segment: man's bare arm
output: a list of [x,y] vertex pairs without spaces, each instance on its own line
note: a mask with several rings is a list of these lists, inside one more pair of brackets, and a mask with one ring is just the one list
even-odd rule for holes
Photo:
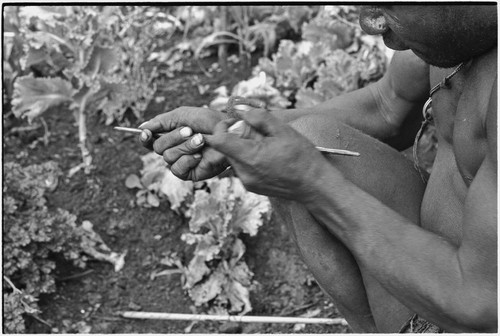
[[311,108],[275,111],[271,112],[279,118],[288,122],[312,113],[318,113],[330,115],[347,124],[385,142],[398,149],[404,149],[411,145],[420,123],[421,117],[420,111],[428,96],[429,88],[429,66],[410,51],[396,52],[387,71],[379,81],[366,87],[334,98]]
[[428,320],[451,332],[476,331],[491,332],[497,329],[497,292],[496,288],[497,270],[497,208],[497,179],[496,86],[493,91],[486,123],[487,130],[488,152],[467,192],[463,221],[463,239],[458,246],[442,237],[421,228],[392,210],[342,177],[336,169],[325,165],[326,172],[314,175],[320,176],[315,187],[319,192],[306,205],[313,215],[346,245],[359,263],[371,272],[390,293],[409,308]]

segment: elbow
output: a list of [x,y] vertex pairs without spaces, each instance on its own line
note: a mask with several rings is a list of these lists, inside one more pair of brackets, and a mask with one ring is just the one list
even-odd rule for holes
[[472,304],[468,310],[467,314],[462,317],[461,323],[465,324],[468,327],[478,332],[486,333],[497,332],[498,328],[498,311],[496,299],[489,301],[494,301],[486,304],[478,304],[476,305]]
[[402,113],[395,113],[396,108],[393,106],[398,97],[396,95],[393,90],[389,89],[385,83],[382,80],[367,87],[369,90],[376,105],[376,112],[378,114],[382,124],[382,129],[384,129],[385,137],[391,138],[397,136],[400,130],[401,125],[403,121],[401,118]]
[[456,323],[457,330],[448,330],[452,332],[465,332],[497,333],[498,328],[498,310],[496,290],[492,292],[484,289],[478,290],[474,290],[461,293],[461,297],[458,301],[454,299],[447,310],[448,313]]

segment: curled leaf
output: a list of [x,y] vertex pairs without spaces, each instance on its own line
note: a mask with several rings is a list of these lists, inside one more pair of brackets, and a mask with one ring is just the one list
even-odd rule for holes
[[177,211],[186,199],[193,194],[194,190],[194,183],[190,181],[184,181],[175,176],[169,169],[164,169],[164,175],[160,185],[160,191],[167,196],[172,210]]
[[143,188],[143,187],[138,176],[134,174],[132,174],[128,176],[125,182],[126,187],[130,189],[139,188]]
[[63,103],[72,101],[73,90],[71,83],[60,78],[35,78],[32,76],[24,76],[17,79],[14,84],[14,93],[12,102],[13,108],[13,113],[18,117],[27,117],[30,123],[36,117],[38,117],[51,107],[57,106]]
[[147,195],[147,203],[152,206],[154,207],[158,207],[160,203],[160,202],[157,196],[154,194],[150,192],[148,192]]

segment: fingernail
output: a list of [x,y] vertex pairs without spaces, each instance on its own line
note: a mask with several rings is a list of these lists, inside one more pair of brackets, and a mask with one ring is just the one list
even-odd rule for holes
[[148,132],[143,131],[140,136],[141,140],[146,141],[149,137],[147,133]]
[[191,140],[192,145],[197,146],[201,145],[201,144],[203,141],[203,136],[199,133],[195,134]]
[[141,128],[149,122],[147,121],[145,122],[144,122],[137,127],[140,128]]
[[244,134],[245,128],[245,122],[242,120],[236,121],[233,125],[228,128],[228,132],[231,133],[237,134],[237,135],[241,136]]
[[192,135],[192,133],[193,133],[191,128],[189,127],[183,127],[180,131],[181,136],[186,137],[188,137]]
[[197,153],[193,155],[194,158],[198,160],[199,159],[201,159],[202,155],[198,153]]

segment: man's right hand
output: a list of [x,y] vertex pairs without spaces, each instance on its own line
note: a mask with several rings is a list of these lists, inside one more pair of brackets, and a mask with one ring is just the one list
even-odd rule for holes
[[[207,108],[189,107],[180,107],[169,112],[163,113],[138,126],[144,130],[140,137],[143,146],[163,156],[164,160],[168,163],[173,174],[182,179],[196,181],[213,177],[221,173],[229,164],[222,154],[209,147],[204,146],[203,138],[200,134],[210,134],[217,123],[225,118],[224,114]],[[160,138],[152,137],[157,133],[165,133]]]

